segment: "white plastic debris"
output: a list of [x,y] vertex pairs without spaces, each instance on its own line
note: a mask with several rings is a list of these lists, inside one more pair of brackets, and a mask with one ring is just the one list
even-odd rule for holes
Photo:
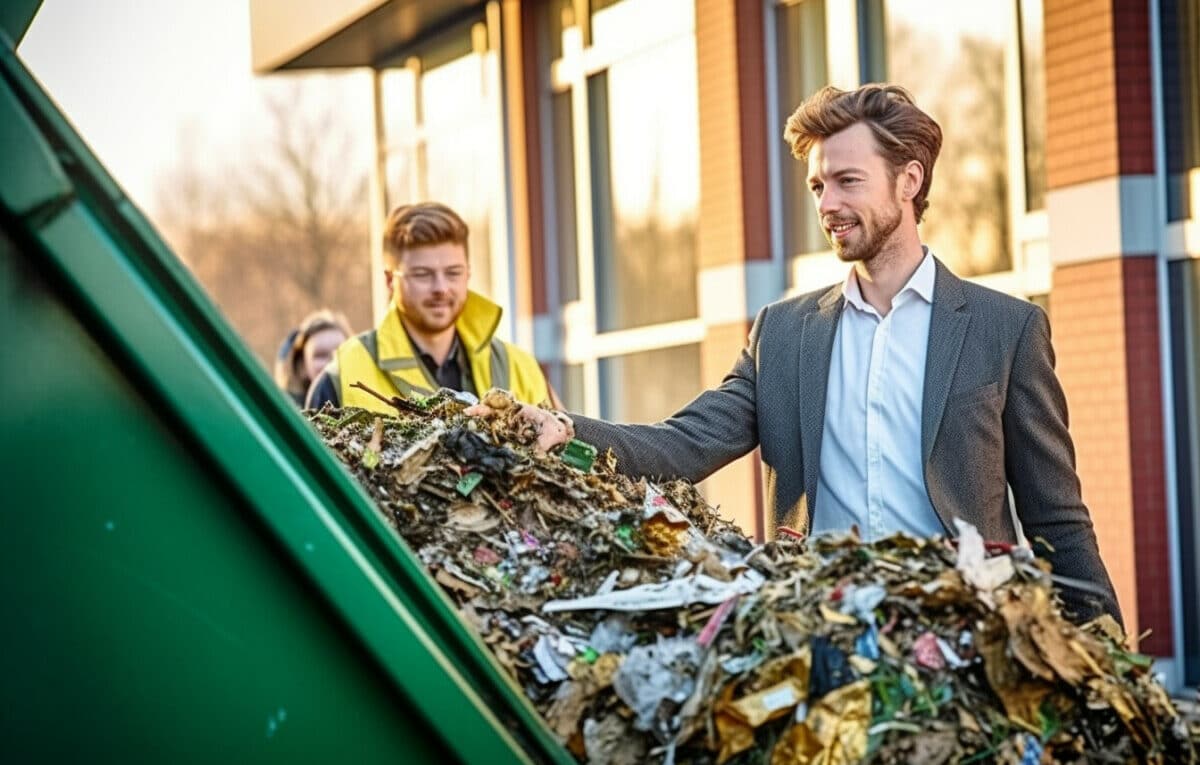
[[660,636],[656,644],[636,647],[630,651],[613,678],[613,687],[618,697],[636,713],[635,729],[653,730],[661,703],[667,699],[681,705],[687,700],[695,687],[695,675],[701,661],[701,650],[694,639],[681,637],[665,639]]
[[550,635],[542,634],[536,642],[532,652],[538,667],[549,682],[557,682],[569,678],[565,668],[576,652],[574,646],[566,639],[557,639]]
[[588,639],[587,644],[599,653],[615,653],[622,654],[627,652],[636,644],[637,638],[636,632],[632,630],[626,617],[613,614],[595,626]]
[[843,600],[840,609],[842,613],[853,614],[861,621],[865,623],[874,623],[874,610],[886,597],[886,589],[879,585],[868,585],[866,586],[849,586],[843,596]]
[[731,581],[722,581],[704,574],[653,584],[642,585],[623,590],[572,599],[546,601],[541,610],[545,613],[584,610],[643,611],[676,608],[694,603],[719,604],[737,595],[749,594],[758,590],[764,582],[763,576],[753,569],[744,569]]
[[989,600],[991,592],[1014,576],[1015,571],[1011,557],[1005,554],[988,559],[982,537],[974,526],[956,517],[955,521],[959,534],[956,567],[962,574],[964,579],[978,590]]

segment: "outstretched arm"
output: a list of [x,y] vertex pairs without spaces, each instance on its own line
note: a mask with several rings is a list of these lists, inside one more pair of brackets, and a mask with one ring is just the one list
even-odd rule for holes
[[611,423],[582,416],[573,416],[578,437],[601,448],[612,448],[618,459],[618,467],[623,472],[639,475],[686,478],[694,482],[701,481],[725,465],[752,450],[758,443],[753,358],[748,350],[743,350],[737,363],[718,388],[706,391],[666,420],[651,425]]
[[[574,430],[579,438],[602,449],[612,448],[618,459],[619,469],[630,474],[702,480],[724,465],[749,452],[758,444],[756,394],[758,340],[767,310],[763,309],[751,330],[748,346],[742,350],[733,368],[718,388],[706,391],[666,420],[653,424],[619,424],[572,414]],[[540,428],[539,446],[547,449],[571,439],[570,430],[549,411],[524,406],[522,414]],[[486,415],[485,408],[472,408],[466,413]]]

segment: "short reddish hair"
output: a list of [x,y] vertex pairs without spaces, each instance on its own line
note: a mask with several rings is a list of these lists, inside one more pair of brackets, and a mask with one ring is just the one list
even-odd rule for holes
[[385,225],[384,238],[384,256],[392,261],[387,265],[395,266],[406,250],[411,248],[449,243],[460,244],[466,250],[469,231],[468,226],[457,213],[447,206],[436,202],[424,202],[415,204],[399,206],[391,212]]
[[879,152],[895,173],[910,161],[918,161],[925,171],[922,186],[913,200],[915,219],[920,222],[929,205],[927,197],[931,186],[934,166],[942,144],[942,131],[937,122],[916,106],[910,93],[898,85],[868,84],[851,91],[844,91],[832,86],[823,87],[799,106],[787,120],[783,137],[797,159],[806,160],[815,142],[829,137],[861,122],[869,127],[879,148]]

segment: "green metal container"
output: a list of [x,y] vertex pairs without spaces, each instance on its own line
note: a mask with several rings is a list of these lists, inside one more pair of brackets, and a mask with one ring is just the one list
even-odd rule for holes
[[0,561],[0,633],[0,761],[257,761],[446,762],[572,761],[362,492],[263,372],[185,269],[97,161],[15,56],[14,49],[38,3],[12,1],[0,14],[0,396]]

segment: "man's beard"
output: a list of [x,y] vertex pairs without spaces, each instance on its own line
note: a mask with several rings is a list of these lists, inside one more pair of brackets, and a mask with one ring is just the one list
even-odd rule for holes
[[868,231],[860,217],[858,221],[861,235],[853,245],[839,242],[830,233],[826,237],[841,261],[846,262],[869,261],[882,250],[883,246],[900,225],[902,221],[902,210],[898,204],[889,209],[890,214],[885,214],[877,218],[877,224]]
[[423,334],[437,334],[453,326],[461,312],[463,306],[451,304],[447,307],[447,314],[436,318],[426,306],[421,306],[414,310],[407,310],[403,312],[406,319],[412,329]]

